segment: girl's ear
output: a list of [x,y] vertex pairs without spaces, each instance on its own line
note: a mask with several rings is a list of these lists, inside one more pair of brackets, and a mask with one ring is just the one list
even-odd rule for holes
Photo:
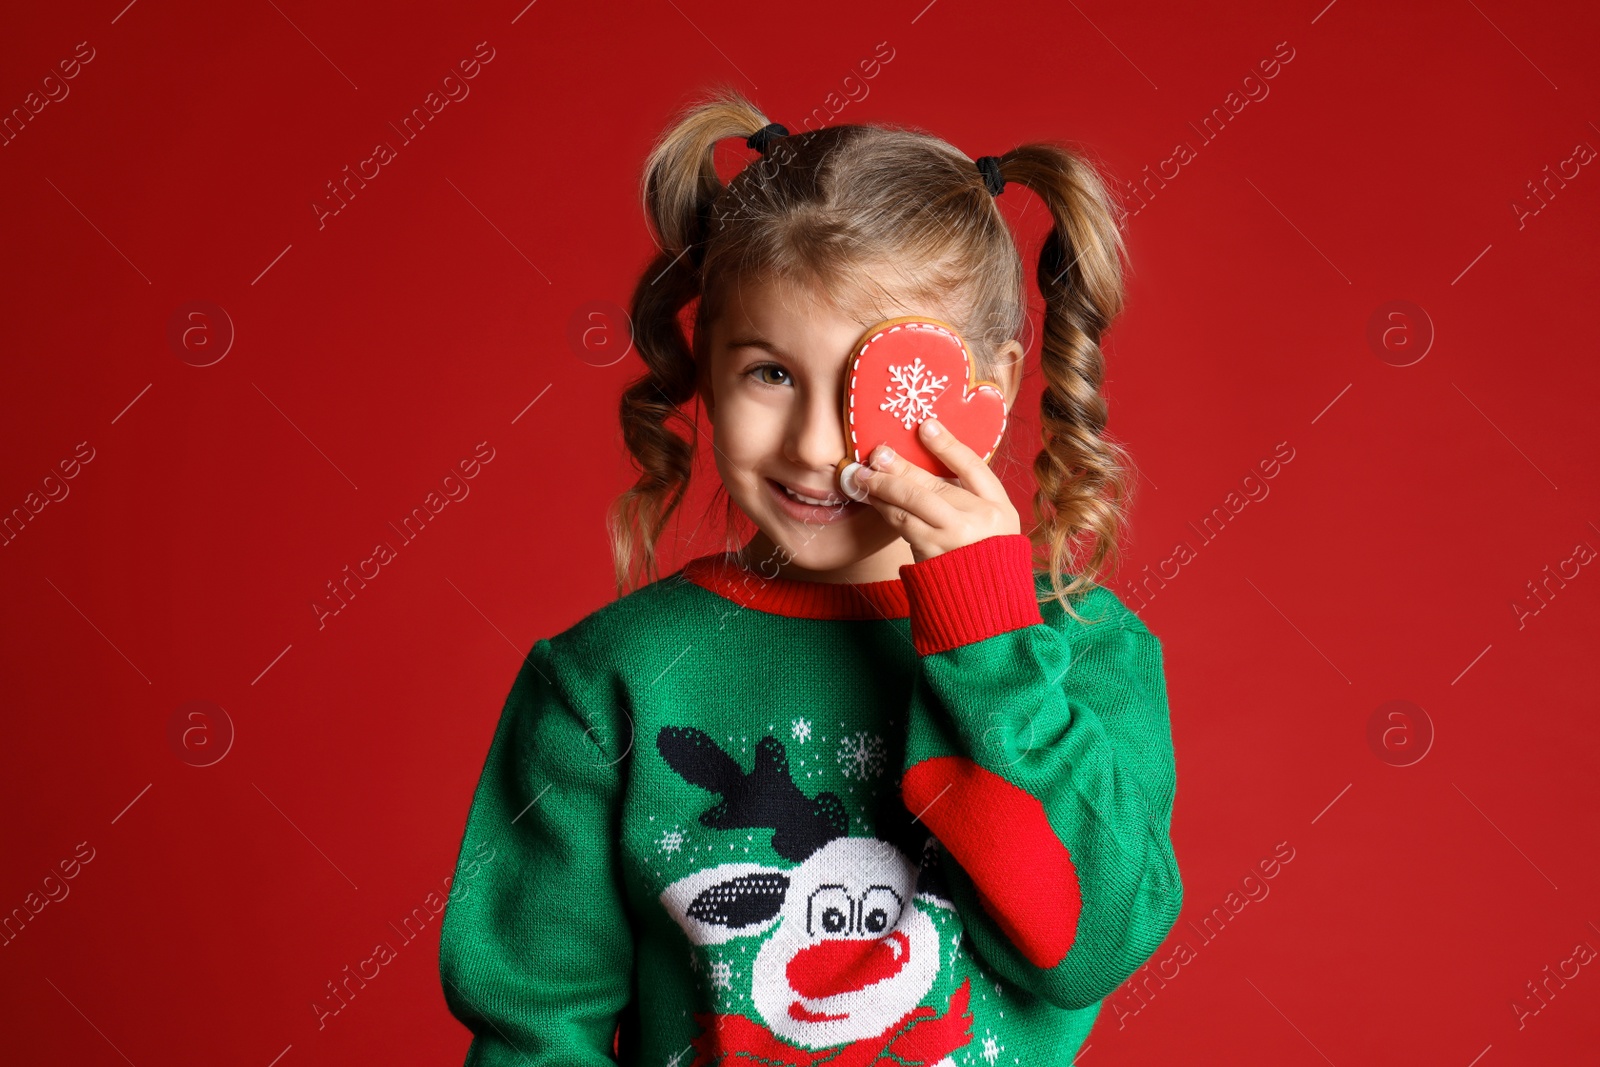
[[1001,389],[1008,410],[1012,407],[1018,394],[1022,377],[1025,351],[1020,343],[1014,340],[1009,340],[997,352],[991,378]]

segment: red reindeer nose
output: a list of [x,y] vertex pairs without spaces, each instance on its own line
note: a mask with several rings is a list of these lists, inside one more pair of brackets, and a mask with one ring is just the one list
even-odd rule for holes
[[894,976],[906,965],[909,954],[909,940],[903,932],[895,931],[885,938],[874,940],[848,939],[828,939],[806,947],[792,958],[786,967],[786,977],[793,990],[806,999],[818,999],[857,990]]

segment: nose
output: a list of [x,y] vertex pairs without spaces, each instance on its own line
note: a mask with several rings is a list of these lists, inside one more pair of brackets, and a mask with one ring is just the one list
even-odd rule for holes
[[832,468],[844,456],[846,447],[838,393],[833,390],[813,390],[803,403],[794,407],[786,434],[785,457],[798,466],[818,470]]
[[808,999],[820,999],[865,988],[893,977],[900,973],[909,963],[909,938],[902,931],[894,930],[885,938],[873,940],[849,939],[826,939],[810,945],[798,952],[787,965],[786,977],[797,994]]

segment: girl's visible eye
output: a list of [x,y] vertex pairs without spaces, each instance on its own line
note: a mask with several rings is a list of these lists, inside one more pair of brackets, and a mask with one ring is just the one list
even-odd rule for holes
[[[781,387],[788,383],[789,376],[787,371],[782,367],[773,363],[762,363],[751,368],[745,372],[747,377],[752,377],[760,384],[772,387]],[[774,381],[769,378],[769,374],[780,376],[786,380],[780,381]]]

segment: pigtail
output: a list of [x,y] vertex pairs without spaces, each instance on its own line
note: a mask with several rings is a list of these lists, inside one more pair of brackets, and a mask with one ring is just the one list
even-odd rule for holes
[[[1108,406],[1101,392],[1105,364],[1100,339],[1125,302],[1122,262],[1125,253],[1117,206],[1091,164],[1061,146],[1044,143],[1020,146],[1001,157],[1002,177],[1033,190],[1049,208],[1054,224],[1041,249],[1036,274],[1045,309],[1039,360],[1044,382],[1041,404],[1042,447],[1033,464],[1037,485],[1032,502],[1038,524],[1032,535],[1036,551],[1043,551],[1050,576],[1051,594],[1077,619],[1066,597],[1099,583],[1100,577],[1115,571],[1133,488],[1132,465],[1126,450],[1105,434]],[[1075,576],[1064,586],[1060,577],[1070,571]]]
[[767,124],[767,118],[734,91],[725,89],[684,110],[654,146],[643,167],[640,199],[660,249],[634,287],[630,310],[634,346],[645,364],[645,373],[628,384],[621,397],[619,410],[623,439],[640,477],[612,503],[607,515],[618,594],[659,577],[657,543],[688,490],[698,431],[682,409],[694,399],[701,375],[679,316],[701,293],[700,265],[711,203],[724,188],[714,168],[715,147],[724,137],[748,137]]

